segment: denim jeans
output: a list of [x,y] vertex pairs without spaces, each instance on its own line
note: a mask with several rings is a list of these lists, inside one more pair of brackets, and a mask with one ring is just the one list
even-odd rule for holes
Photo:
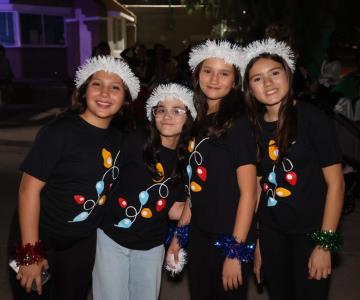
[[98,229],[97,236],[97,242],[95,264],[93,272],[93,300],[138,300],[143,299],[150,300],[154,300],[158,299],[161,281],[161,275],[165,250],[163,245],[158,246],[148,250],[134,250],[123,247],[110,238],[100,229]]

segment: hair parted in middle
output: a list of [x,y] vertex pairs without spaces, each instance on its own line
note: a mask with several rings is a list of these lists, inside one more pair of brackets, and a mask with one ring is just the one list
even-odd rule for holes
[[[232,64],[234,75],[234,86],[226,96],[221,100],[219,109],[214,116],[214,123],[210,126],[205,134],[208,136],[212,136],[219,137],[225,134],[232,125],[234,119],[244,112],[241,88],[240,66],[241,52],[241,48],[226,41],[211,41],[212,43],[206,40],[206,42],[192,49],[195,54],[201,50],[205,53],[197,56],[202,57],[202,61],[197,60],[197,65],[193,64],[192,80],[194,93],[194,104],[197,110],[198,116],[194,125],[193,132],[193,136],[197,135],[203,126],[208,110],[207,97],[201,89],[199,79],[201,69],[205,60],[209,58],[216,58],[223,59],[225,63],[233,62]],[[228,59],[224,60],[224,55],[230,52],[233,54],[230,61]],[[204,50],[209,43],[212,47],[210,53]],[[222,45],[226,48],[221,49]],[[216,50],[212,50],[215,46]]]
[[186,119],[181,132],[176,149],[175,149],[177,158],[176,161],[176,165],[172,175],[176,180],[183,180],[185,177],[187,146],[190,139],[194,120],[196,113],[195,107],[193,103],[192,92],[183,86],[176,84],[168,84],[166,85],[160,85],[154,89],[154,92],[147,102],[147,110],[149,122],[146,127],[148,133],[144,147],[143,156],[146,165],[151,175],[154,180],[160,180],[162,176],[156,168],[156,164],[160,161],[160,156],[161,140],[160,133],[156,127],[155,118],[151,113],[151,109],[157,105],[159,101],[163,101],[172,98],[176,99],[182,95],[185,99],[178,99],[186,106]]
[[[122,82],[124,93],[124,98],[123,103],[120,110],[114,117],[112,121],[118,128],[126,130],[130,130],[134,128],[133,112],[132,103],[133,101],[129,90],[127,86]],[[87,103],[86,94],[88,86],[94,74],[92,74],[77,88],[74,91],[71,97],[71,101],[70,105],[69,110],[70,111],[77,114],[81,114],[85,112],[87,108]]]
[[249,73],[253,65],[260,59],[270,59],[281,64],[285,71],[288,81],[288,90],[287,94],[281,101],[278,116],[277,126],[275,134],[275,138],[276,144],[279,150],[278,161],[281,161],[286,154],[289,147],[295,139],[297,134],[297,121],[296,108],[294,104],[294,96],[292,88],[293,76],[293,71],[287,63],[287,62],[284,58],[277,54],[261,53],[251,59],[246,66],[244,71],[243,86],[245,102],[249,116],[256,129],[256,135],[258,154],[258,159],[262,159],[264,155],[261,151],[261,146],[260,135],[262,131],[262,122],[263,116],[266,110],[264,105],[259,102],[254,96],[251,91]]

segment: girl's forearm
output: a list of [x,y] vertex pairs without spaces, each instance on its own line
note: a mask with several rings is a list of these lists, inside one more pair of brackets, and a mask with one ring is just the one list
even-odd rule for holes
[[190,201],[191,200],[187,199],[185,205],[178,223],[178,226],[182,226],[187,225],[190,223],[191,219],[191,210],[189,205]]
[[24,174],[20,185],[19,192],[19,221],[21,236],[21,240],[23,245],[28,244],[28,243],[32,244],[36,243],[39,239],[39,228],[40,206],[40,192],[45,183],[42,182],[31,176]]
[[344,193],[344,181],[342,172],[342,168],[340,164],[336,164],[325,168],[323,168],[324,177],[328,187],[327,192],[324,213],[323,215],[322,230],[329,230],[336,231],[341,215],[343,205]]

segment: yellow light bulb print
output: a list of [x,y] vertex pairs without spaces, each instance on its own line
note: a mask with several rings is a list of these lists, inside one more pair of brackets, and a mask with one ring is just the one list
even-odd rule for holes
[[200,192],[202,189],[202,187],[198,184],[196,182],[192,181],[190,184],[191,191],[194,192]]
[[273,161],[276,161],[278,156],[278,147],[276,146],[276,142],[274,140],[270,140],[268,144],[268,148],[269,156]]
[[190,153],[193,152],[195,145],[195,139],[191,139],[193,140],[190,140],[188,146],[188,150]]
[[287,197],[291,195],[291,192],[288,190],[284,188],[280,187],[278,188],[276,188],[275,192],[278,197]]
[[143,210],[142,208],[141,215],[143,218],[151,218],[152,216],[152,211],[148,208],[144,208]]
[[108,168],[112,167],[112,162],[113,164],[112,157],[111,153],[104,148],[102,150],[102,156],[104,161],[104,165],[107,169]]
[[156,163],[155,167],[157,171],[160,175],[160,176],[159,180],[157,180],[153,179],[154,182],[161,182],[164,178],[164,169],[161,163]]

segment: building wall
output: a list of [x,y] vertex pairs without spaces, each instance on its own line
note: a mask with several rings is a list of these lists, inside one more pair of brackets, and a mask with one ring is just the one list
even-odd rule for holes
[[9,0],[8,2],[12,4],[13,4],[35,5],[54,6],[61,7],[67,6],[71,7],[74,1],[72,0],[35,0],[37,1],[31,0]]
[[189,16],[184,7],[176,8],[174,6],[172,13],[172,19],[170,19],[169,7],[159,8],[142,8],[130,7],[128,8],[137,15],[137,39],[139,43],[143,43],[148,47],[152,47],[156,43],[161,43],[172,50],[173,54],[175,55],[181,51],[184,46],[183,41],[190,42],[195,42],[200,41],[210,36],[213,23],[210,19],[206,18],[201,12],[196,12]]

